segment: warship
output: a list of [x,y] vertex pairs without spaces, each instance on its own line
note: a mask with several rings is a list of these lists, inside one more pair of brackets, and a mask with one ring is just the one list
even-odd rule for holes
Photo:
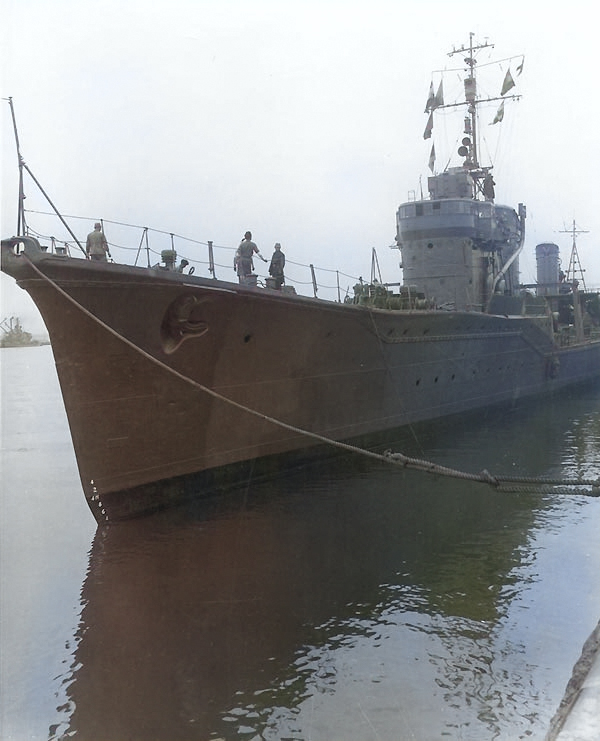
[[[396,238],[403,273],[402,282],[357,281],[353,295],[337,301],[299,295],[290,286],[250,275],[235,282],[217,279],[211,257],[208,277],[177,270],[175,250],[164,250],[161,264],[144,267],[70,254],[70,250],[42,244],[19,217],[18,235],[1,241],[2,269],[30,294],[46,321],[84,493],[98,523],[140,515],[198,495],[247,482],[252,477],[279,475],[290,465],[322,454],[332,442],[368,445],[378,436],[409,425],[554,392],[600,375],[599,300],[571,270],[562,271],[558,246],[551,242],[536,246],[537,281],[528,287],[519,284],[519,258],[524,246],[526,208],[497,204],[492,166],[481,164],[478,145],[481,110],[494,107],[496,123],[500,123],[522,68],[522,58],[504,60],[506,71],[498,97],[481,98],[478,89],[478,54],[491,45],[475,43],[471,34],[469,44],[449,53],[461,57],[463,78],[461,103],[444,103],[442,78],[427,100],[424,139],[432,139],[435,116],[448,107],[465,106],[457,164],[436,172],[434,145],[429,158],[428,193],[402,203],[396,212]],[[32,174],[19,153],[21,210],[23,169]]]

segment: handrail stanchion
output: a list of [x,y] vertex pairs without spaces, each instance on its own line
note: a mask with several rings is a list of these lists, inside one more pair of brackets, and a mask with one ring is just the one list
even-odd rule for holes
[[216,279],[213,250],[213,244],[212,240],[208,240],[209,265],[209,271],[214,279]]
[[314,268],[313,264],[310,264],[310,267],[312,279],[313,289],[315,299],[317,296],[317,290],[318,292],[316,277]]

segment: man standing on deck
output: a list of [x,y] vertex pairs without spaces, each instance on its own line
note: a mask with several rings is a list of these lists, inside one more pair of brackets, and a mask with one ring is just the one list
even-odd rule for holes
[[269,273],[275,281],[275,286],[277,290],[281,289],[284,283],[284,276],[285,256],[281,249],[280,243],[276,243],[274,246],[274,251],[269,268]]
[[252,273],[253,267],[253,262],[252,258],[255,253],[265,262],[268,261],[261,255],[257,246],[252,240],[252,235],[250,231],[247,231],[237,250],[234,260],[234,268],[236,269],[240,283],[244,282],[244,278]]
[[110,254],[107,241],[102,229],[101,223],[97,222],[94,226],[94,231],[88,234],[86,241],[86,252],[88,259],[99,261],[107,261],[107,254]]

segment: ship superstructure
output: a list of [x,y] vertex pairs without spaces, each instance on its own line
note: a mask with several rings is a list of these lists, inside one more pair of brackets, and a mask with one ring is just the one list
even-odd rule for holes
[[475,44],[471,33],[469,46],[450,52],[450,56],[460,55],[464,60],[464,100],[448,104],[444,103],[442,78],[435,94],[432,80],[425,111],[429,115],[423,138],[430,139],[434,128],[434,116],[450,108],[465,107],[464,127],[461,141],[456,153],[462,160],[461,164],[436,172],[435,141],[432,145],[429,164],[433,174],[428,179],[429,197],[403,203],[397,211],[397,243],[401,250],[404,284],[423,294],[438,307],[457,310],[486,311],[494,294],[512,294],[517,290],[519,275],[518,256],[523,246],[526,210],[522,203],[517,210],[495,202],[495,184],[491,165],[482,166],[479,158],[479,110],[481,105],[501,101],[495,118],[503,118],[505,101],[519,96],[506,94],[515,85],[509,66],[499,97],[479,97],[477,83],[477,54],[492,47],[489,43]]

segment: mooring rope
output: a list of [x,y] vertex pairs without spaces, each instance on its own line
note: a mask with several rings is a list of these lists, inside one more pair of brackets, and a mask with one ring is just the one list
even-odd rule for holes
[[329,438],[323,435],[294,426],[248,407],[225,396],[181,373],[149,353],[115,330],[87,309],[44,273],[23,252],[23,255],[33,270],[78,309],[112,335],[155,365],[217,400],[227,404],[271,424],[349,453],[357,454],[380,462],[431,474],[487,484],[500,491],[526,493],[539,491],[542,485],[557,487],[548,491],[554,494],[579,494],[585,496],[600,497],[600,477],[596,479],[563,479],[507,476],[495,476],[484,470],[480,473],[470,473],[447,467],[425,460],[390,451],[379,453]]

